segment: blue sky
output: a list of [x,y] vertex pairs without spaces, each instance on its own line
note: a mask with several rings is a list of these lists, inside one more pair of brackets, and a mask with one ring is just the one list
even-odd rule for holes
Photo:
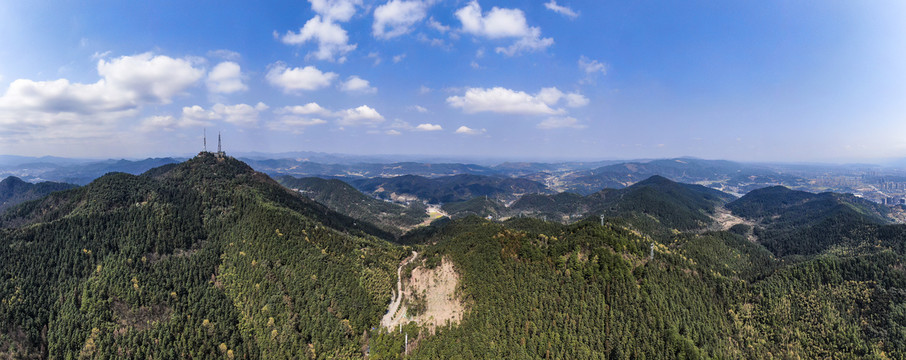
[[409,154],[530,159],[621,159],[683,156],[762,161],[865,161],[906,156],[906,21],[906,5],[898,1],[769,1],[747,2],[685,1],[583,1],[323,0],[278,2],[220,1],[34,1],[0,4],[0,154],[100,157],[135,157],[191,154],[200,150],[202,128],[212,136],[222,130],[228,152],[317,151],[356,154]]

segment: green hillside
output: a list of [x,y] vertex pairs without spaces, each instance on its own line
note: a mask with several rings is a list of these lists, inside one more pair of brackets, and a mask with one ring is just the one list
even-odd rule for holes
[[733,196],[703,186],[677,183],[663,177],[656,175],[622,189],[606,189],[587,196],[583,196],[571,193],[562,193],[554,195],[544,195],[536,194],[523,196],[510,207],[508,215],[524,215],[560,221],[602,215],[613,218],[635,219],[636,223],[650,223],[645,227],[652,231],[652,222],[658,223],[654,227],[684,231],[703,228],[712,222],[711,216],[716,208],[734,199]]
[[[447,259],[455,263],[461,278],[457,297],[470,309],[459,325],[442,327],[433,335],[425,329],[412,326],[403,329],[418,346],[410,349],[411,358],[581,358],[648,359],[853,358],[903,358],[906,354],[906,276],[901,269],[906,258],[901,251],[881,247],[840,256],[828,254],[794,263],[779,260],[761,246],[726,232],[681,235],[664,243],[654,241],[654,258],[649,258],[651,239],[623,227],[589,221],[566,226],[527,218],[497,224],[473,217],[453,222],[434,235],[435,244],[424,248],[422,266],[433,267]],[[374,358],[396,358],[401,350],[403,334],[382,332],[371,344]]]
[[41,182],[34,184],[26,182],[16,177],[10,176],[0,182],[0,212],[20,203],[44,197],[52,192],[66,190],[76,187],[76,185],[64,183],[50,182]]
[[332,210],[354,218],[363,220],[379,226],[384,230],[401,236],[404,229],[409,229],[424,222],[428,217],[424,204],[416,201],[407,206],[376,199],[363,194],[343,181],[334,179],[330,180],[312,177],[304,178],[296,178],[289,176],[284,176],[276,179],[283,185],[291,189],[297,189],[310,198],[325,205]]
[[889,211],[886,207],[848,194],[825,193],[814,194],[778,186],[755,190],[726,206],[735,215],[753,220],[758,224],[753,231],[760,242],[773,252],[781,256],[798,254],[805,255],[819,253],[833,246],[843,245],[854,246],[878,238],[875,234],[878,227],[892,222],[887,216]]
[[0,239],[0,324],[0,353],[7,357],[58,358],[222,358],[297,358],[309,355],[319,358],[360,357],[361,335],[376,324],[388,303],[396,264],[405,251],[369,234],[378,231],[294,194],[239,161],[203,154],[182,164],[156,169],[145,175],[109,174],[85,186],[21,205],[7,213],[3,225],[29,224],[4,230]]

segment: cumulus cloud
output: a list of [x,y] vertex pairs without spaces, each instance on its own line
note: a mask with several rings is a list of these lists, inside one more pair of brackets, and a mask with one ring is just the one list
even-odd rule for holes
[[313,66],[307,66],[303,68],[289,68],[284,64],[279,62],[271,66],[266,76],[268,82],[275,86],[282,88],[286,92],[290,92],[302,90],[315,90],[329,86],[338,75],[332,72],[323,72]]
[[544,4],[546,8],[555,12],[574,19],[574,18],[578,17],[579,14],[570,8],[566,6],[558,5],[555,0],[550,0],[549,2]]
[[552,115],[565,113],[564,109],[556,109],[552,107],[558,104],[562,99],[566,99],[567,106],[581,106],[587,104],[587,99],[579,93],[565,94],[555,87],[542,89],[539,93],[532,95],[522,91],[517,91],[501,87],[492,88],[467,88],[463,96],[451,96],[446,99],[447,103],[453,107],[462,109],[465,113],[491,112],[509,114],[538,115]]
[[374,22],[372,28],[372,32],[375,37],[382,39],[388,39],[403,35],[408,33],[412,30],[412,26],[426,17],[428,4],[419,0],[392,0],[377,7],[374,11]]
[[572,128],[580,129],[586,127],[585,125],[579,124],[578,120],[572,117],[551,117],[544,120],[536,126],[540,129]]
[[396,135],[401,135],[401,132],[396,130],[390,129],[392,130],[389,130],[385,131],[385,134],[389,135],[398,136]]
[[318,51],[308,54],[319,60],[330,60],[332,61],[336,59],[340,62],[345,62],[345,55],[356,48],[358,44],[348,44],[349,39],[347,32],[337,24],[326,18],[316,15],[303,26],[297,34],[289,30],[281,39],[284,44],[300,45],[311,41],[318,43]]
[[316,103],[312,102],[304,105],[288,106],[284,107],[275,111],[279,114],[311,115],[331,116],[332,114],[330,111],[322,107]]
[[350,20],[356,11],[356,6],[362,6],[362,0],[309,0],[313,11],[327,18],[342,22]]
[[177,59],[162,55],[154,56],[150,53],[144,53],[139,55],[119,57],[108,62],[104,60],[99,60],[97,70],[111,90],[119,90],[125,92],[125,96],[139,100],[168,103],[172,97],[182,92],[195,83],[205,74],[203,69],[194,67],[192,62],[187,59]]
[[416,132],[417,131],[438,131],[442,130],[442,126],[438,124],[423,123],[425,124],[420,124],[415,127]]
[[259,118],[259,113],[268,109],[269,107],[265,104],[260,102],[253,106],[246,104],[227,105],[217,104],[212,107],[213,112],[219,116],[225,121],[234,124],[244,126],[257,126]]
[[409,108],[412,110],[421,113],[428,113],[429,111],[428,109],[419,105],[414,105]]
[[378,90],[374,87],[370,86],[369,81],[362,79],[357,76],[350,76],[347,80],[340,85],[340,89],[347,92],[370,93],[374,93]]
[[356,7],[362,5],[361,0],[310,0],[313,11],[318,14],[308,20],[298,32],[289,31],[280,39],[283,43],[293,45],[300,45],[310,42],[318,43],[318,50],[309,54],[317,59],[334,61],[345,62],[345,55],[356,48],[358,44],[349,44],[348,33],[338,24],[350,20],[356,11]]
[[466,126],[461,126],[455,131],[456,134],[473,135],[477,135],[482,134],[487,131],[485,130],[487,129],[473,129]]
[[171,131],[178,125],[178,121],[175,117],[168,115],[164,116],[153,116],[143,119],[139,127],[139,130],[147,132],[151,131],[162,130]]
[[366,105],[363,105],[356,108],[343,110],[337,113],[340,118],[338,119],[338,123],[343,126],[375,125],[384,121],[384,117],[381,115],[374,109]]
[[206,82],[208,90],[215,93],[232,93],[247,90],[247,86],[242,81],[240,67],[236,62],[222,62],[214,67],[209,73]]
[[58,137],[90,137],[103,133],[125,117],[134,116],[144,106],[150,104],[168,104],[176,96],[184,93],[204,76],[205,71],[189,59],[180,59],[147,53],[130,56],[123,56],[110,60],[98,59],[97,70],[102,79],[90,84],[72,83],[66,79],[47,81],[36,81],[28,79],[15,79],[0,98],[0,124],[4,128],[0,133],[0,138],[11,136],[26,136],[32,139]]
[[528,26],[523,10],[494,7],[484,15],[477,0],[473,0],[469,4],[455,12],[455,16],[462,22],[462,30],[467,33],[492,39],[517,39],[515,43],[507,47],[497,47],[495,51],[509,56],[513,56],[525,52],[530,52],[544,50],[555,42],[550,38],[542,38],[540,28]]
[[269,108],[266,104],[260,102],[254,106],[246,104],[225,105],[218,103],[213,106],[208,110],[198,105],[183,107],[181,117],[178,119],[172,116],[152,116],[144,119],[140,124],[139,129],[145,131],[155,131],[160,130],[171,131],[177,128],[199,127],[206,126],[213,126],[215,121],[221,120],[244,127],[254,127],[258,125],[259,119],[259,114]]
[[303,133],[304,128],[317,125],[326,124],[328,121],[318,118],[314,118],[292,115],[284,115],[273,121],[267,122],[267,127],[272,130],[279,131],[288,131],[295,134]]
[[563,92],[555,87],[551,87],[549,88],[544,88],[535,96],[540,100],[546,104],[553,106],[562,99],[564,99],[567,107],[581,107],[587,105],[589,101],[586,97],[577,92],[567,94]]

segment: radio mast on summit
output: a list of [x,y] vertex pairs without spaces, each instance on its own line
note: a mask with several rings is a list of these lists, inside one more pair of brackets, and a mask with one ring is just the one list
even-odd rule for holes
[[219,131],[218,133],[218,154],[222,154],[221,143],[221,136]]
[[207,152],[206,147],[206,129],[205,127],[203,134],[203,152]]

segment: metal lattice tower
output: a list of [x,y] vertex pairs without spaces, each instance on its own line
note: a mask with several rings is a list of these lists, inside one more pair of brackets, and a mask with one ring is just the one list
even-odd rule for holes
[[221,136],[219,131],[218,133],[218,154],[222,154],[221,141]]
[[206,129],[205,127],[203,134],[203,151],[206,152],[207,152],[206,145]]

